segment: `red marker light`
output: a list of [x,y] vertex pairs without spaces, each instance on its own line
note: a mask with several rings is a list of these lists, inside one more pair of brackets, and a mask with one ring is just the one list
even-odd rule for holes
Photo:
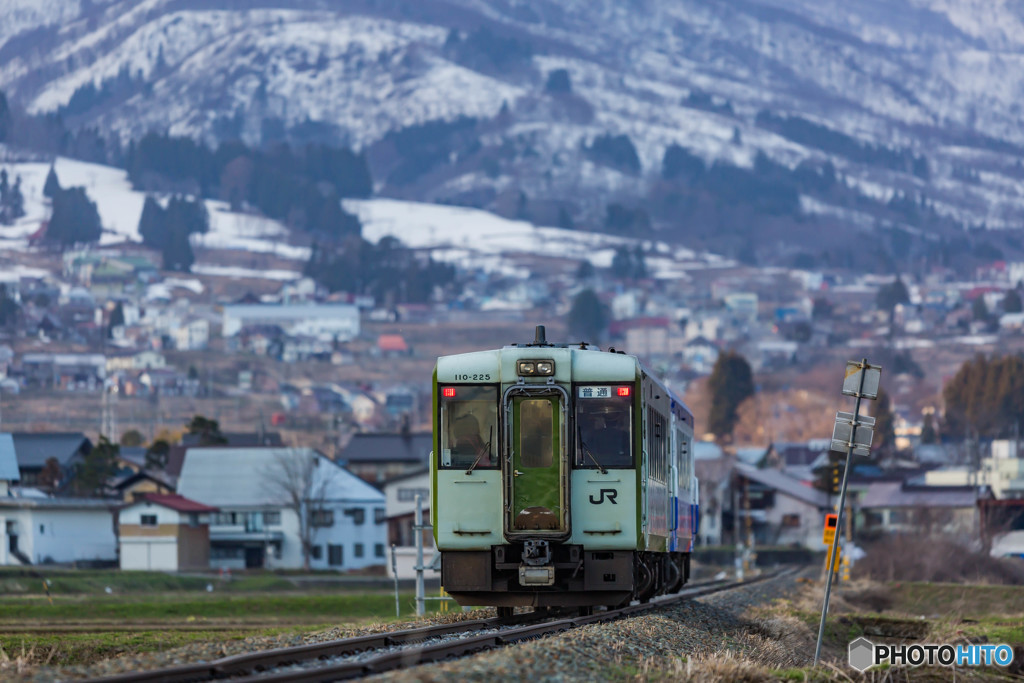
[[617,392],[618,396],[623,397],[628,397],[630,394],[630,387],[618,387]]
[[455,397],[456,391],[454,387],[444,387],[442,390],[443,397],[450,398]]

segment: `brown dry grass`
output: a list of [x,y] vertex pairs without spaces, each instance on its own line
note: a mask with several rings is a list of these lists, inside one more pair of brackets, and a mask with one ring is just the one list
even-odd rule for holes
[[941,536],[891,536],[874,543],[867,547],[867,556],[858,562],[854,570],[854,576],[879,581],[919,581],[953,583],[972,583],[1018,585],[1024,584],[1024,569],[1016,562],[994,558],[984,553],[975,552],[952,540]]

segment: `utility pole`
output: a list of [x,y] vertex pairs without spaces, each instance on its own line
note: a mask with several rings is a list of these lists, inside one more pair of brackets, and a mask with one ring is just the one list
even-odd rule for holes
[[836,533],[832,541],[822,610],[814,658],[814,666],[818,665],[828,609],[833,576],[833,563],[838,551],[845,509],[848,480],[854,454],[868,456],[874,429],[875,418],[859,415],[862,399],[876,400],[880,381],[881,367],[870,365],[866,358],[859,362],[847,361],[842,393],[856,398],[853,414],[838,411],[832,439],[832,450],[846,450],[846,465],[843,475],[837,512]]

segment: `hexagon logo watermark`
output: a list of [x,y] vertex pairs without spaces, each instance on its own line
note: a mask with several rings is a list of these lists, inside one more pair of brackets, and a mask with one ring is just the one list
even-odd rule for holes
[[862,672],[869,668],[874,662],[874,644],[862,636],[849,643],[848,653],[850,666],[860,672]]

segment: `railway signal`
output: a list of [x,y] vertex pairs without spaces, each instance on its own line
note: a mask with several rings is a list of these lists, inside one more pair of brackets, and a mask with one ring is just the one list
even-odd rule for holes
[[877,398],[880,382],[881,367],[869,364],[866,358],[859,361],[848,361],[845,370],[842,393],[856,399],[853,413],[837,412],[831,450],[846,451],[846,459],[840,489],[835,528],[828,557],[825,592],[813,664],[818,665],[834,572],[833,557],[838,564],[839,554],[839,545],[844,514],[848,480],[853,454],[869,455],[875,421],[872,417],[859,415],[862,399],[873,400]]

